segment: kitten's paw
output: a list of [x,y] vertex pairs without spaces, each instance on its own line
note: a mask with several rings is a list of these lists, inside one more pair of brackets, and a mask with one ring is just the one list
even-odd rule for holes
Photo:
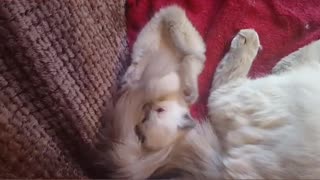
[[183,92],[185,101],[189,104],[192,104],[196,102],[197,100],[199,95],[198,90],[196,87],[189,85],[184,85]]
[[231,48],[235,49],[242,48],[249,48],[250,50],[257,51],[261,49],[263,48],[261,47],[259,37],[257,33],[254,29],[241,29],[238,34],[234,37],[231,43]]
[[127,89],[134,86],[139,80],[141,76],[141,72],[140,72],[137,64],[133,64],[131,65],[130,65],[126,72],[121,80],[121,86],[120,84],[121,90]]

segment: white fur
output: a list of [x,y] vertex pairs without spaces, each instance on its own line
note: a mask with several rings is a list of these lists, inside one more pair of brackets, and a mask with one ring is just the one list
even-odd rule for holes
[[[198,97],[198,76],[202,70],[205,59],[205,45],[200,35],[190,22],[185,13],[181,8],[175,5],[173,5],[162,9],[152,17],[139,34],[133,48],[131,57],[132,59],[132,63],[129,67],[123,78],[123,88],[131,88],[143,84],[144,86],[155,87],[151,89],[158,89],[157,92],[162,92],[162,94],[166,94],[170,93],[174,90],[184,92],[186,97],[186,101],[190,104],[194,103]],[[163,76],[165,76],[170,73],[176,73],[179,78],[180,83],[171,83],[172,79],[166,82],[162,81],[160,84],[148,82],[156,81]],[[175,89],[178,85],[180,89]]]
[[[320,76],[319,54],[320,50],[320,41],[316,41],[285,58],[273,70],[275,74],[253,80],[248,78],[247,74],[260,46],[257,33],[250,28],[239,32],[232,42],[230,50],[222,60],[216,72],[209,101],[209,123],[200,124],[186,136],[184,140],[175,146],[171,153],[171,157],[160,169],[156,174],[159,178],[172,171],[181,171],[178,177],[198,179],[219,179],[223,178],[242,179],[315,179],[320,176],[320,124],[318,107],[320,107],[320,86],[317,81]],[[218,137],[219,143],[214,140]]]
[[148,119],[145,123],[140,125],[141,130],[146,137],[145,138],[144,146],[150,149],[156,150],[167,146],[172,143],[177,139],[174,138],[180,132],[179,127],[184,125],[185,121],[187,121],[184,116],[188,114],[188,108],[180,104],[175,100],[168,100],[159,102],[155,108],[161,107],[165,111],[161,112],[156,112],[156,110],[151,110],[148,115]]
[[[279,64],[274,71],[279,73],[262,78],[252,80],[246,77],[252,62],[258,49],[258,44],[255,46],[247,46],[246,43],[239,44],[235,49],[242,49],[241,53],[227,61],[223,60],[227,67],[236,67],[232,73],[226,69],[222,71],[217,71],[216,77],[220,78],[218,84],[212,83],[219,87],[214,87],[209,100],[210,117],[222,145],[224,154],[223,162],[226,168],[225,171],[229,178],[255,179],[266,178],[270,179],[283,178],[296,178],[303,179],[320,177],[320,112],[318,109],[320,106],[320,87],[319,80],[320,74],[319,53],[320,53],[319,42],[316,42],[300,50],[301,56],[297,59],[293,58],[284,60],[292,64]],[[258,37],[254,30],[244,30],[249,34],[245,37],[247,43],[257,41]],[[245,62],[241,62],[242,57],[246,57]],[[241,76],[237,76],[233,74],[241,74]]]
[[[141,31],[133,48],[132,57],[132,64],[128,69],[124,77],[125,85],[131,90],[138,87],[142,87],[146,97],[148,98],[152,108],[146,111],[146,120],[137,125],[139,130],[144,135],[142,144],[145,148],[154,150],[163,147],[168,146],[177,140],[185,131],[190,129],[194,124],[188,111],[188,106],[196,101],[198,97],[198,84],[197,80],[203,66],[205,58],[205,47],[201,37],[188,19],[184,11],[177,6],[170,6],[159,11]],[[164,109],[161,113],[157,112],[154,107]],[[177,138],[173,138],[175,133]]]
[[[133,47],[132,58],[132,63],[123,77],[123,84],[122,89],[124,93],[118,101],[114,112],[115,116],[113,120],[117,129],[110,129],[117,134],[121,134],[117,137],[115,142],[110,143],[112,147],[106,154],[110,159],[115,167],[117,167],[109,177],[116,178],[144,179],[148,177],[167,161],[170,153],[175,145],[195,124],[189,115],[189,111],[188,106],[197,100],[198,94],[198,88],[197,79],[203,67],[205,59],[205,46],[200,35],[192,25],[183,10],[177,6],[171,6],[161,10],[148,22],[140,33]],[[145,136],[144,140],[140,139],[137,131],[141,131],[143,136]],[[158,112],[156,108],[162,108],[165,112]]]
[[[249,79],[247,75],[252,63],[260,48],[260,42],[257,33],[251,29],[240,30],[231,43],[230,51],[225,55],[217,69],[208,105],[209,109],[209,121],[202,124],[198,124],[195,128],[182,134],[176,129],[184,120],[181,115],[186,113],[184,104],[177,99],[165,99],[152,105],[151,109],[159,107],[170,109],[163,115],[151,110],[149,122],[144,124],[145,128],[144,135],[152,139],[151,147],[154,151],[145,151],[134,132],[135,123],[139,113],[132,110],[130,104],[120,105],[116,113],[121,113],[122,109],[126,113],[132,113],[119,118],[126,128],[121,130],[123,143],[116,144],[111,152],[113,160],[120,168],[115,170],[113,177],[136,179],[142,179],[150,177],[163,177],[174,172],[179,172],[178,177],[198,179],[219,179],[223,178],[240,179],[275,179],[284,178],[315,179],[320,177],[320,113],[318,109],[320,105],[320,86],[317,81],[320,76],[319,54],[320,50],[320,41],[315,42],[284,58],[273,70],[273,74],[259,79]],[[160,38],[146,35],[147,39],[144,49],[148,50],[154,42],[159,42]],[[152,24],[145,31],[159,30],[159,23]],[[152,22],[160,22],[159,17],[166,17],[163,9]],[[138,59],[146,51],[138,49],[133,57]],[[178,51],[186,52],[189,48],[182,48]],[[170,70],[161,75],[170,75]],[[189,45],[196,46],[197,41]],[[194,53],[193,57],[197,57],[196,52],[190,51]],[[158,46],[160,51],[165,48]],[[181,44],[178,37],[177,44]],[[140,58],[139,63],[145,61]],[[193,80],[188,82],[194,83],[194,73]],[[134,117],[130,122],[130,116]],[[150,67],[142,65],[143,68]],[[183,86],[187,84],[182,81]],[[188,58],[187,54],[183,59]]]

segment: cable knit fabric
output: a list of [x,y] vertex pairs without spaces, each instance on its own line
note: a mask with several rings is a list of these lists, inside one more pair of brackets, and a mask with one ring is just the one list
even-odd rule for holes
[[124,71],[127,65],[128,49],[126,39],[125,10],[125,0],[6,0],[0,2],[0,157],[0,178],[88,178],[89,173],[83,168],[87,162],[83,161],[81,149],[85,146],[94,147],[97,140],[97,135],[102,125],[100,118],[103,110],[104,104],[110,102],[118,79]]

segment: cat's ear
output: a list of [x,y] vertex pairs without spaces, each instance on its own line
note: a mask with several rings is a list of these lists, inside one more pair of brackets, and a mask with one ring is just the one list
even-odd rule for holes
[[189,114],[185,114],[183,117],[183,119],[181,123],[178,127],[179,129],[184,130],[188,130],[193,129],[196,125],[196,123],[193,119]]

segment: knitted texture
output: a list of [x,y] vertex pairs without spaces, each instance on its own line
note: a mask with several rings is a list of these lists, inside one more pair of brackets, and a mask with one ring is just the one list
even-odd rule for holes
[[97,139],[97,134],[101,127],[101,118],[104,103],[108,103],[113,95],[117,80],[126,68],[128,51],[126,39],[125,12],[125,0],[10,0],[0,1],[0,157],[0,178],[87,178],[88,174],[83,167],[86,162],[82,162],[82,150],[84,145],[93,147]]

